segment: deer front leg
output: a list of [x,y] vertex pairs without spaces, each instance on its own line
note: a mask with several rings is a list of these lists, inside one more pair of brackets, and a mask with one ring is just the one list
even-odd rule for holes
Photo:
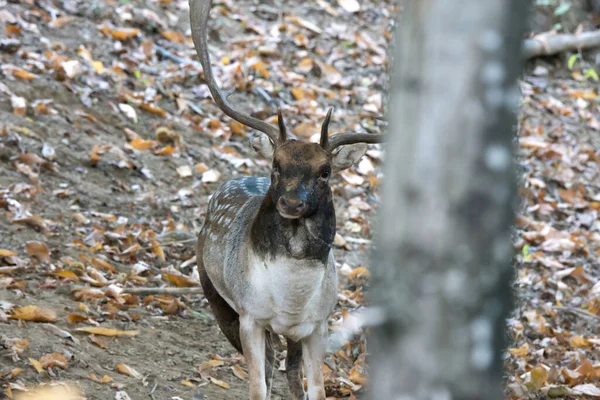
[[293,400],[306,400],[306,395],[304,389],[302,371],[302,341],[295,342],[291,339],[287,339],[286,373],[289,387]]
[[304,370],[308,385],[308,400],[326,400],[324,385],[323,374],[323,363],[325,354],[327,329],[324,321],[315,328],[314,332],[309,336],[302,340],[302,358],[304,366]]
[[274,334],[268,331],[265,331],[266,338],[265,367],[265,372],[267,391],[267,398],[271,398],[273,375],[275,359],[274,339]]
[[256,321],[247,315],[240,315],[240,337],[244,356],[246,360],[249,373],[250,396],[250,400],[267,400],[267,389],[265,369],[266,358],[265,355],[265,344],[266,340],[265,329],[257,324]]

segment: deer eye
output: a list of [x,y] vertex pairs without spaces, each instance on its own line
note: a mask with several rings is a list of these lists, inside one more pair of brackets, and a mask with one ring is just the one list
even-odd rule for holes
[[324,180],[327,180],[329,178],[330,174],[330,172],[328,171],[324,171],[322,172],[321,173],[320,178]]

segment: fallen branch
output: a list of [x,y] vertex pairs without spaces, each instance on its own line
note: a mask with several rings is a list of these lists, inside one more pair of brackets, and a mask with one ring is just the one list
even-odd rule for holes
[[[138,295],[154,295],[159,294],[179,296],[183,295],[198,294],[202,293],[202,287],[134,287],[127,287],[123,289],[123,293],[133,294]],[[92,287],[84,286],[72,286],[70,291],[89,289]],[[104,292],[109,288],[100,288],[94,287],[93,290],[99,290]]]
[[523,44],[523,55],[524,59],[528,59],[541,56],[548,56],[569,50],[582,50],[600,46],[600,30],[595,31],[585,32],[578,34],[559,34],[553,35],[547,34],[541,34],[531,39],[525,40]]
[[560,311],[564,311],[580,317],[586,319],[596,322],[596,323],[600,321],[600,316],[597,315],[590,312],[586,310],[577,308],[560,306],[555,306],[554,309]]
[[165,294],[179,296],[181,295],[198,294],[202,293],[202,289],[199,287],[181,287],[183,288],[175,287],[139,287],[137,288],[124,288],[124,292],[132,294],[142,295]]

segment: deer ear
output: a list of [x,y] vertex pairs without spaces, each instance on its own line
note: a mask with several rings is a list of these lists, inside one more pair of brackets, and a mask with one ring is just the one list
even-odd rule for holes
[[266,135],[262,134],[256,134],[250,138],[251,145],[256,152],[262,157],[268,160],[272,160],[274,152],[274,145],[271,141]]
[[366,152],[368,147],[365,143],[358,143],[354,144],[341,146],[340,150],[333,154],[331,163],[333,172],[341,171],[349,167],[359,161]]

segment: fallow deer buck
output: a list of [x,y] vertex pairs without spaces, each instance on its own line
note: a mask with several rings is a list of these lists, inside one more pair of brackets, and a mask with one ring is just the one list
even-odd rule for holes
[[274,359],[273,339],[279,334],[287,339],[286,373],[293,399],[305,399],[302,368],[307,379],[309,400],[325,400],[325,393],[322,369],[327,335],[327,319],[337,300],[337,276],[332,250],[336,227],[336,220],[329,180],[332,173],[350,167],[366,153],[366,143],[380,143],[381,135],[342,133],[328,137],[328,127],[331,116],[331,108],[322,125],[320,143],[308,143],[287,139],[285,125],[279,111],[277,127],[235,110],[217,84],[211,66],[207,42],[207,27],[212,0],[190,0],[190,14],[192,37],[203,68],[205,80],[218,107],[231,118],[266,135],[254,137],[252,145],[260,155],[272,160],[272,177],[247,177],[230,180],[219,187],[210,200],[204,225],[199,235],[197,246],[197,261],[203,290],[222,331],[235,348],[245,356],[249,372],[250,400],[261,400],[270,398]]

